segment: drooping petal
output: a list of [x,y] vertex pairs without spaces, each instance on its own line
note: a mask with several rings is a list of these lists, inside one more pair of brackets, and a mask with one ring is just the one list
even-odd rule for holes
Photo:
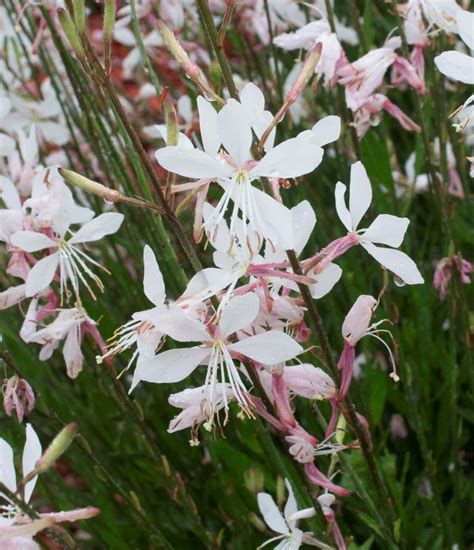
[[210,353],[210,348],[191,347],[193,348],[175,349],[171,349],[159,354],[152,358],[144,357],[139,357],[134,374],[130,392],[135,388],[139,381],[143,381],[157,383],[168,383],[179,382],[191,374],[195,369]]
[[308,273],[308,276],[315,279],[316,283],[309,286],[311,294],[314,299],[320,299],[329,293],[342,276],[342,269],[337,264],[331,263],[320,273],[315,274],[312,272]]
[[312,172],[322,161],[324,152],[319,146],[312,144],[309,140],[296,137],[283,142],[278,145],[266,154],[264,158],[251,170],[250,175],[256,177],[285,178],[289,178],[298,177]]
[[456,19],[458,27],[458,32],[460,36],[467,46],[472,50],[474,50],[474,12],[470,12],[465,10],[460,9],[456,15]]
[[274,365],[292,359],[304,350],[298,343],[285,333],[274,330],[270,331],[246,338],[234,344],[228,345],[229,351],[237,352],[257,362],[267,365]]
[[216,155],[220,146],[220,142],[218,130],[218,115],[211,103],[206,100],[200,95],[197,99],[197,104],[199,116],[199,121],[202,141],[205,152],[212,157]]
[[74,235],[68,242],[72,244],[76,243],[93,242],[102,239],[104,236],[112,234],[118,231],[124,219],[124,215],[120,213],[108,212],[109,213],[104,213],[93,219],[85,223]]
[[220,317],[219,326],[222,337],[226,338],[230,335],[240,330],[247,328],[256,318],[259,310],[260,304],[258,297],[253,292],[248,294],[233,297],[223,309]]
[[474,58],[470,56],[460,52],[452,50],[444,52],[435,58],[435,63],[440,72],[449,78],[468,84],[474,84]]
[[44,234],[31,231],[20,231],[11,235],[11,243],[15,246],[27,252],[34,252],[57,246],[57,242],[53,240]]
[[258,493],[257,498],[258,506],[265,522],[272,531],[282,534],[289,534],[289,529],[282,515],[272,497],[266,493]]
[[335,190],[335,204],[337,213],[339,218],[348,231],[352,231],[352,222],[350,213],[346,206],[345,197],[346,187],[342,182],[337,182]]
[[294,246],[293,225],[291,210],[259,189],[252,187],[250,191],[251,192],[257,208],[260,219],[260,227],[254,229],[261,230],[265,238],[271,240],[274,246],[287,250]]
[[407,228],[410,222],[409,218],[403,218],[387,214],[380,214],[364,233],[362,239],[368,241],[375,243],[383,244],[397,248],[402,244]]
[[360,161],[355,163],[351,167],[350,186],[349,209],[351,216],[353,230],[356,230],[360,221],[368,209],[372,201],[372,188],[367,173],[363,165]]
[[[29,473],[33,471],[37,462],[41,458],[42,452],[42,448],[41,443],[36,433],[31,424],[26,424],[26,440],[23,452],[22,463],[22,467],[23,477],[26,477]],[[38,476],[34,476],[29,482],[25,484],[24,491],[24,501],[28,504],[35,486]]]
[[369,242],[361,242],[361,244],[367,251],[371,255],[384,267],[391,271],[407,284],[422,284],[424,280],[414,261],[407,255],[403,252],[395,249],[379,247]]
[[31,297],[48,287],[53,279],[59,263],[59,251],[38,261],[33,267],[29,273],[26,282],[26,297]]
[[312,143],[321,147],[335,141],[339,138],[341,130],[341,119],[337,116],[331,115],[323,118],[314,125],[312,129]]
[[166,297],[163,277],[154,253],[149,245],[145,245],[143,253],[144,272],[143,283],[144,292],[148,299],[154,304],[158,306],[164,303]]
[[1,292],[0,293],[0,310],[6,309],[18,303],[25,298],[26,286],[25,284],[21,284],[7,289]]
[[316,223],[316,216],[314,210],[308,201],[304,200],[291,209],[291,213],[293,224],[293,230],[294,244],[293,249],[299,254],[301,253],[307,243]]
[[155,154],[156,159],[161,166],[170,172],[178,174],[182,176],[197,179],[210,179],[230,177],[233,173],[233,169],[229,165],[222,161],[214,158],[204,152],[197,149],[185,149],[170,146],[158,150]]
[[13,454],[13,450],[11,446],[2,438],[0,438],[0,482],[4,484],[10,491],[15,492],[17,488],[16,483],[16,474],[14,465]]
[[221,110],[218,115],[218,126],[219,136],[224,146],[232,158],[239,166],[246,162],[250,157],[250,150],[252,139],[251,127],[246,116],[241,104],[233,99],[229,99],[225,106]]

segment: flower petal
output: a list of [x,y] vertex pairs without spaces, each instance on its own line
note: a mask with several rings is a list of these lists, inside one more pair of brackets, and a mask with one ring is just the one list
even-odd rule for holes
[[407,284],[421,284],[425,282],[415,263],[408,255],[401,251],[389,248],[378,247],[369,242],[361,242],[361,244],[367,251],[371,255],[383,266],[394,273]]
[[145,245],[143,253],[144,272],[143,283],[144,292],[147,298],[156,306],[163,304],[166,298],[164,280],[160,269],[153,251],[149,245]]
[[315,299],[320,299],[329,293],[342,276],[342,269],[336,264],[331,263],[320,273],[315,274],[314,272],[308,273],[308,276],[316,279],[316,283],[310,286],[311,296]]
[[8,209],[18,210],[21,209],[21,203],[19,194],[13,182],[4,176],[0,176],[0,198]]
[[258,493],[257,498],[258,506],[265,522],[272,531],[282,534],[289,534],[289,529],[282,515],[272,497],[266,493]]
[[102,239],[104,236],[112,234],[118,231],[124,219],[124,215],[120,213],[108,212],[109,213],[104,213],[93,219],[85,223],[73,236],[68,242],[72,244],[76,243],[93,242]]
[[13,450],[11,446],[2,438],[0,438],[0,482],[4,484],[10,491],[15,492],[17,488],[16,483],[16,476],[13,457]]
[[205,268],[194,275],[189,282],[182,296],[179,298],[180,302],[188,300],[202,300],[217,293],[231,284],[232,280],[232,273],[226,270],[215,268]]
[[254,228],[262,231],[264,237],[272,241],[273,245],[286,250],[290,249],[294,246],[293,225],[291,210],[270,196],[256,188],[252,186],[251,191],[260,219],[259,228]]
[[293,358],[302,352],[303,348],[298,343],[285,333],[274,330],[270,331],[246,338],[236,343],[227,346],[229,351],[233,351],[243,355],[253,360],[266,365],[274,365],[288,360]]
[[460,9],[456,15],[456,19],[458,27],[458,32],[460,36],[467,46],[472,50],[474,50],[474,12],[470,12],[465,10]]
[[439,71],[449,78],[468,84],[474,84],[474,58],[463,53],[454,50],[444,52],[435,58],[435,63]]
[[362,240],[386,245],[397,248],[402,244],[407,228],[410,222],[409,218],[403,218],[387,214],[383,214],[378,216],[365,232],[363,233]]
[[222,337],[226,338],[230,335],[240,330],[247,328],[256,319],[260,306],[260,302],[256,294],[252,293],[233,297],[223,309],[220,317],[219,326]]
[[214,158],[204,152],[197,149],[183,149],[179,147],[170,147],[159,149],[155,154],[155,158],[161,166],[170,172],[186,177],[198,179],[208,179],[223,178],[231,176],[233,172],[232,168],[224,162]]
[[182,308],[176,305],[163,305],[149,310],[146,319],[152,322],[159,331],[169,336],[175,340],[181,342],[201,342],[209,340],[210,336],[203,326],[202,323],[189,317]]
[[319,165],[323,158],[324,150],[318,146],[313,144],[308,140],[296,137],[283,142],[278,145],[266,154],[264,158],[252,169],[250,174],[256,177],[285,178],[289,178],[298,177],[310,173]]
[[312,143],[321,147],[335,141],[339,138],[341,130],[341,119],[337,116],[331,115],[323,118],[314,125],[312,129]]
[[233,99],[229,99],[218,115],[218,129],[220,138],[224,146],[234,161],[241,165],[250,159],[250,149],[252,141],[252,136],[251,127],[243,109],[241,104]]
[[53,240],[44,234],[31,231],[20,231],[11,235],[11,243],[15,246],[27,252],[34,252],[57,246],[57,242]]
[[343,183],[337,182],[335,190],[335,200],[336,210],[339,218],[348,231],[352,231],[352,222],[350,213],[347,208],[344,196],[347,188]]
[[29,273],[26,282],[26,297],[30,297],[47,288],[53,279],[59,263],[59,251],[38,261],[33,267]]
[[291,484],[288,479],[285,479],[285,484],[287,488],[288,492],[288,498],[284,510],[284,516],[288,525],[290,525],[289,521],[291,516],[297,512],[298,510],[297,504]]
[[190,375],[201,362],[210,354],[210,348],[192,347],[193,348],[176,349],[172,349],[159,354],[153,358],[139,357],[137,363],[129,393],[135,388],[139,381],[143,381],[155,383],[169,383],[178,382]]
[[[26,440],[23,452],[22,461],[22,467],[23,477],[26,477],[29,473],[33,471],[37,462],[42,457],[42,447],[39,438],[31,424],[26,424]],[[34,476],[29,482],[25,484],[24,493],[24,501],[28,504],[35,486],[38,476]]]
[[294,239],[293,248],[299,255],[301,253],[308,241],[316,223],[316,216],[312,207],[308,201],[304,200],[291,209],[291,213],[293,225],[293,235]]
[[199,116],[199,121],[202,141],[205,152],[213,158],[218,152],[220,146],[220,142],[218,130],[218,115],[211,103],[207,101],[204,97],[200,96],[197,99],[197,104]]
[[349,209],[351,216],[353,230],[356,230],[360,221],[368,209],[372,201],[372,191],[371,184],[364,166],[360,161],[355,163],[351,167],[350,186]]

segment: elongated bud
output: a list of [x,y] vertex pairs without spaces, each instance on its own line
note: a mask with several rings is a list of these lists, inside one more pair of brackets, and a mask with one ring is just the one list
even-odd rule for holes
[[104,62],[105,70],[107,74],[110,72],[111,58],[111,50],[112,34],[115,26],[116,16],[116,0],[105,0],[104,8],[103,25],[104,53]]
[[166,119],[167,135],[167,146],[174,146],[178,145],[178,136],[179,132],[176,113],[175,109],[173,105],[170,101],[166,101],[164,107]]
[[77,432],[78,428],[77,424],[71,423],[66,425],[53,440],[43,455],[36,464],[35,471],[36,474],[42,473],[51,468],[67,449],[73,440]]
[[106,200],[113,202],[118,202],[122,199],[122,195],[117,191],[109,188],[99,183],[89,179],[71,170],[60,168],[59,173],[68,183],[85,191],[96,195]]
[[337,423],[335,432],[335,436],[337,443],[341,445],[343,444],[346,432],[347,421],[346,421],[345,417],[341,414]]
[[303,91],[308,82],[314,73],[315,68],[320,58],[321,50],[320,45],[317,45],[307,56],[299,73],[294,83],[288,92],[285,100],[290,103],[295,102],[298,97]]
[[244,481],[246,486],[249,491],[255,495],[258,493],[263,491],[264,487],[264,475],[261,469],[256,467],[252,467],[244,473]]
[[74,22],[76,27],[76,29],[79,35],[83,35],[85,31],[85,24],[86,20],[85,9],[85,4],[84,0],[74,0],[73,5]]
[[80,57],[84,57],[84,52],[79,35],[76,28],[75,24],[68,12],[63,9],[58,9],[58,18],[63,31],[65,34],[71,46],[76,53]]
[[158,29],[165,45],[176,60],[183,68],[189,78],[194,78],[199,76],[199,69],[190,59],[188,55],[176,38],[173,32],[160,20],[158,23]]

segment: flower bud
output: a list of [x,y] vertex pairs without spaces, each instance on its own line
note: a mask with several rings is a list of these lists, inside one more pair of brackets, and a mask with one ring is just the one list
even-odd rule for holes
[[73,440],[77,432],[78,428],[77,424],[71,423],[66,425],[53,440],[43,455],[36,464],[35,472],[36,474],[44,472],[51,468],[67,449]]
[[186,74],[190,79],[199,76],[199,69],[190,59],[188,55],[176,38],[174,34],[162,21],[158,21],[158,29],[165,45],[176,60],[183,68]]
[[59,173],[68,183],[85,191],[96,195],[103,198],[105,200],[113,202],[120,202],[123,196],[117,191],[109,188],[99,183],[89,179],[73,171],[62,168],[60,168]]
[[173,105],[170,101],[166,101],[164,107],[166,120],[167,136],[167,146],[174,146],[178,145],[178,139],[179,131],[177,121],[177,117],[175,109]]
[[65,34],[71,46],[79,57],[84,57],[84,50],[78,33],[75,25],[71,17],[67,11],[63,9],[58,9],[58,19],[63,31]]
[[300,72],[287,94],[286,99],[287,103],[294,103],[298,97],[303,91],[314,72],[316,66],[320,58],[321,52],[320,46],[318,45],[307,55]]
[[85,24],[86,20],[85,13],[85,4],[84,0],[73,0],[73,7],[74,21],[78,34],[80,35],[84,34],[85,30]]
[[15,413],[19,422],[22,422],[25,414],[29,414],[34,407],[35,401],[35,397],[32,388],[26,380],[21,379],[17,376],[14,376],[9,379],[6,379],[2,388],[4,400],[3,404],[5,413],[7,416],[11,416]]

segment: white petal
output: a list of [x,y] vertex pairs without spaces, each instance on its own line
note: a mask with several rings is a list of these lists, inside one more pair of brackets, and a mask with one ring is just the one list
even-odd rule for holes
[[440,72],[452,79],[468,84],[474,84],[474,58],[457,51],[447,51],[434,58],[435,63]]
[[17,210],[21,209],[21,203],[19,194],[17,189],[13,182],[4,176],[0,176],[0,198],[4,203],[7,208]]
[[166,147],[157,151],[155,154],[156,159],[161,166],[167,170],[185,177],[200,179],[226,178],[232,175],[233,169],[225,163],[212,157],[204,152],[196,149],[183,149],[179,147]]
[[266,365],[272,365],[292,359],[304,350],[298,343],[285,333],[272,330],[242,340],[234,344],[229,345],[227,349],[241,354],[253,360]]
[[223,338],[226,338],[230,335],[240,330],[247,328],[256,319],[260,306],[260,302],[255,293],[249,293],[244,295],[233,297],[223,309],[221,315],[219,323],[219,327]]
[[218,122],[219,136],[224,146],[234,161],[241,165],[250,158],[250,149],[252,141],[252,134],[250,125],[241,104],[234,99],[230,99],[218,114]]
[[251,170],[251,175],[275,178],[291,178],[301,176],[311,172],[319,165],[322,160],[324,152],[323,149],[306,139],[292,138],[278,145],[266,154],[264,158]]
[[15,141],[11,137],[4,133],[0,132],[0,157],[7,156],[14,151],[15,147]]
[[342,182],[337,182],[335,190],[335,200],[336,210],[339,218],[348,231],[352,231],[352,222],[350,213],[346,206],[345,197],[346,187]]
[[[168,146],[168,140],[167,127],[164,123],[163,125],[154,125],[143,128],[144,133],[148,136],[153,139],[162,138]],[[186,135],[179,131],[178,136],[178,141],[177,146],[184,149],[195,149],[190,139]]]
[[282,248],[286,250],[290,249],[294,246],[293,225],[291,210],[286,207],[270,196],[256,188],[252,187],[251,192],[255,201],[262,224],[261,230],[264,237],[271,240],[274,246]]
[[409,218],[403,218],[387,214],[382,214],[377,217],[363,234],[362,240],[376,243],[383,244],[397,248],[402,244],[407,228],[410,222]]
[[329,293],[342,276],[342,269],[337,265],[331,262],[321,273],[315,274],[311,272],[307,274],[318,282],[310,286],[310,290],[311,294],[314,299],[320,299]]
[[118,231],[124,219],[124,215],[120,213],[109,212],[100,215],[97,217],[85,223],[73,236],[69,241],[70,244],[76,243],[93,242],[102,239],[104,236],[112,234]]
[[258,493],[257,498],[258,506],[263,517],[266,523],[270,529],[277,533],[284,534],[288,534],[289,530],[287,525],[272,497],[266,493]]
[[139,357],[137,362],[130,393],[140,381],[145,381],[155,383],[168,383],[179,382],[191,374],[195,369],[210,353],[210,348],[202,348],[195,347],[183,349],[172,349],[159,354],[153,358]]
[[203,342],[209,340],[210,336],[201,323],[197,320],[190,318],[181,307],[174,305],[169,306],[165,305],[150,310],[147,317],[156,327],[159,331],[169,336],[175,340],[181,342]]
[[12,103],[10,99],[6,97],[0,97],[0,121],[10,112],[12,105]]
[[200,95],[197,99],[201,137],[205,152],[212,157],[216,155],[220,146],[220,141],[218,131],[218,115],[211,103],[206,100]]
[[456,15],[456,17],[458,28],[458,32],[462,39],[468,47],[472,50],[474,50],[474,12],[471,12],[463,10],[459,10]]
[[261,91],[254,83],[250,82],[245,86],[239,94],[240,99],[242,104],[256,112],[264,110],[265,106],[265,99],[263,94]]
[[0,438],[0,482],[4,484],[10,491],[15,492],[17,488],[16,483],[16,476],[13,458],[13,452],[12,448],[4,439]]
[[47,142],[60,146],[65,145],[69,141],[70,135],[68,128],[63,124],[48,121],[48,122],[41,121],[38,125],[38,128]]
[[145,294],[150,301],[157,306],[163,304],[166,297],[163,277],[154,253],[150,246],[145,245],[143,253],[144,271],[143,285]]
[[[42,452],[42,447],[39,439],[31,424],[26,424],[26,440],[23,452],[22,463],[23,478],[32,471],[33,471],[37,462],[41,458]],[[38,476],[34,476],[25,486],[24,502],[28,503],[35,486]]]
[[181,301],[196,299],[197,300],[204,299],[210,295],[213,295],[230,285],[232,281],[232,273],[223,269],[213,268],[205,268],[193,276],[189,282],[183,294],[179,299]]
[[52,240],[44,234],[31,231],[20,231],[11,235],[11,243],[15,246],[27,252],[34,252],[54,247],[57,248],[57,242]]
[[20,302],[25,296],[26,288],[25,284],[15,286],[11,287],[1,292],[0,293],[0,310],[6,309]]
[[308,241],[316,223],[316,216],[314,211],[310,204],[306,199],[291,209],[291,213],[293,224],[293,234],[294,240],[293,249],[299,254],[300,254]]
[[26,282],[26,297],[32,297],[37,293],[47,288],[53,279],[59,263],[59,251],[38,261],[33,267],[29,273]]
[[362,242],[361,244],[367,251],[371,255],[383,266],[394,273],[407,284],[421,284],[425,282],[415,263],[408,255],[398,250],[387,248],[378,247],[369,242]]
[[312,141],[315,145],[322,146],[335,141],[339,138],[341,130],[341,119],[337,116],[332,115],[323,118],[314,125],[312,129],[313,136]]
[[287,488],[288,492],[288,498],[284,510],[284,517],[289,525],[289,518],[298,511],[296,500],[293,491],[292,487],[288,479],[285,479],[285,484]]
[[349,209],[351,216],[353,230],[356,230],[362,218],[367,211],[372,201],[372,190],[370,182],[365,169],[360,161],[355,163],[351,167],[350,186]]

